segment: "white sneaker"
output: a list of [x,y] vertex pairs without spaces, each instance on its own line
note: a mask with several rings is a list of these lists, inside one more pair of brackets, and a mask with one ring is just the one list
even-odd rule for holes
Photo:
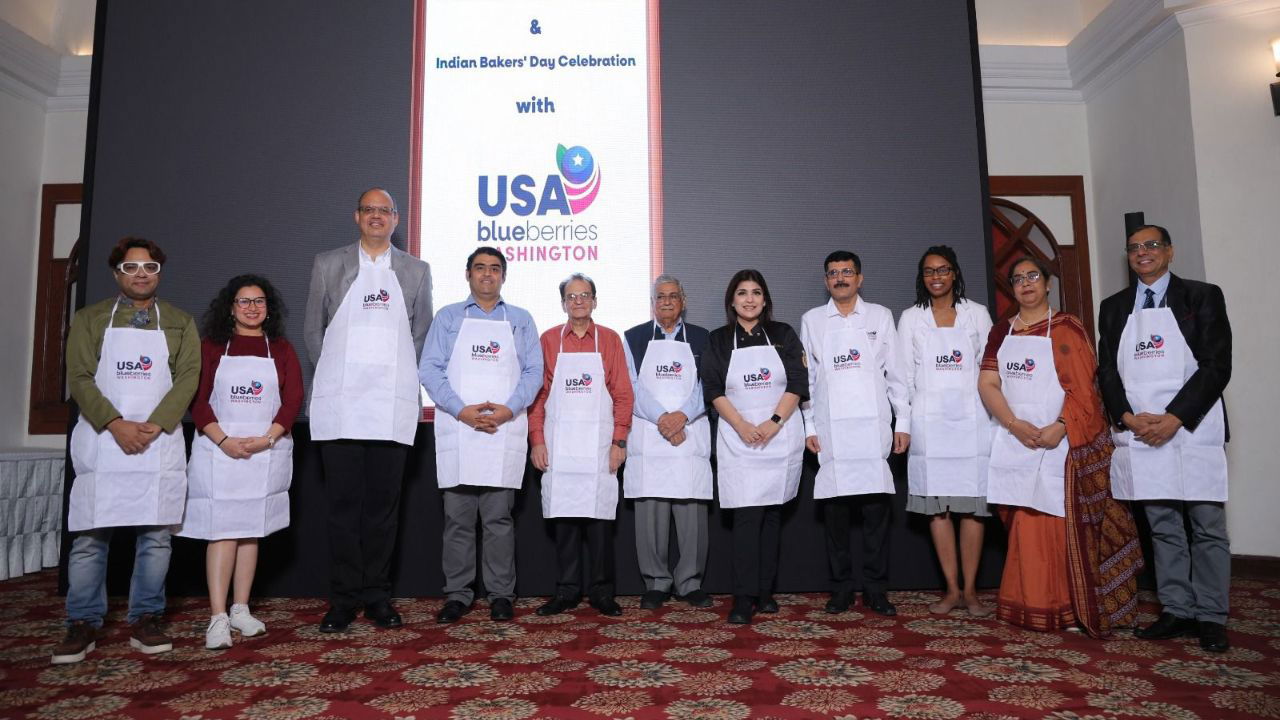
[[230,613],[230,624],[232,628],[239,632],[245,637],[253,637],[265,633],[266,629],[263,623],[251,615],[248,606],[244,604],[233,604]]
[[212,616],[206,634],[206,648],[211,650],[231,648],[232,644],[229,619],[226,613]]

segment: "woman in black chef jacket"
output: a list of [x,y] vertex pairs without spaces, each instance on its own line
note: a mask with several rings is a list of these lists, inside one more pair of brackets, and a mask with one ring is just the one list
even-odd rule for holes
[[717,445],[717,482],[720,507],[733,510],[733,606],[727,621],[737,624],[749,623],[754,612],[778,612],[772,595],[779,557],[781,506],[797,495],[804,449],[804,428],[800,418],[792,418],[800,403],[808,397],[808,380],[800,338],[790,325],[772,320],[772,302],[765,279],[756,269],[736,272],[725,291],[725,308],[728,324],[711,332],[700,373],[706,401],[720,416]]

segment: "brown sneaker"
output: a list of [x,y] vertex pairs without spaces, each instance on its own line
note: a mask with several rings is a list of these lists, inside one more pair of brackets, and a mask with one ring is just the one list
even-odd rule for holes
[[95,649],[97,629],[86,621],[75,621],[68,625],[64,639],[54,647],[51,659],[51,664],[72,664],[84,660],[87,654]]
[[172,640],[160,628],[160,616],[151,614],[145,614],[134,624],[130,640],[131,646],[145,654],[157,654],[172,650]]

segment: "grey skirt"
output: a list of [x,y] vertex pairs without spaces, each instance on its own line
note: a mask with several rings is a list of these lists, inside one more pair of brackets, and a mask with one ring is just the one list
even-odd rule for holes
[[938,515],[948,512],[959,514],[971,514],[977,517],[990,517],[986,497],[944,496],[922,496],[909,494],[905,509],[909,512],[928,515]]

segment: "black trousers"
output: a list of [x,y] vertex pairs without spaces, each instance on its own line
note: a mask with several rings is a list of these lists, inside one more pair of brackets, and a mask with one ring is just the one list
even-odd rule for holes
[[593,599],[611,598],[615,595],[614,521],[588,518],[553,518],[551,522],[554,528],[558,573],[556,596],[577,600],[581,597],[583,562],[582,543],[585,535],[590,564],[589,597]]
[[860,512],[862,528],[862,591],[867,592],[885,592],[888,583],[889,534],[892,512],[889,494],[879,493],[832,498],[822,502],[828,554],[833,590],[840,592],[854,592],[850,543],[851,519],[855,507]]
[[328,531],[330,551],[330,602],[333,607],[353,609],[391,598],[390,566],[398,534],[399,505],[408,446],[390,441],[337,440],[320,443],[328,505]]
[[736,508],[733,512],[732,542],[733,550],[733,595],[740,596],[761,597],[771,595],[776,578],[780,548],[781,505]]

